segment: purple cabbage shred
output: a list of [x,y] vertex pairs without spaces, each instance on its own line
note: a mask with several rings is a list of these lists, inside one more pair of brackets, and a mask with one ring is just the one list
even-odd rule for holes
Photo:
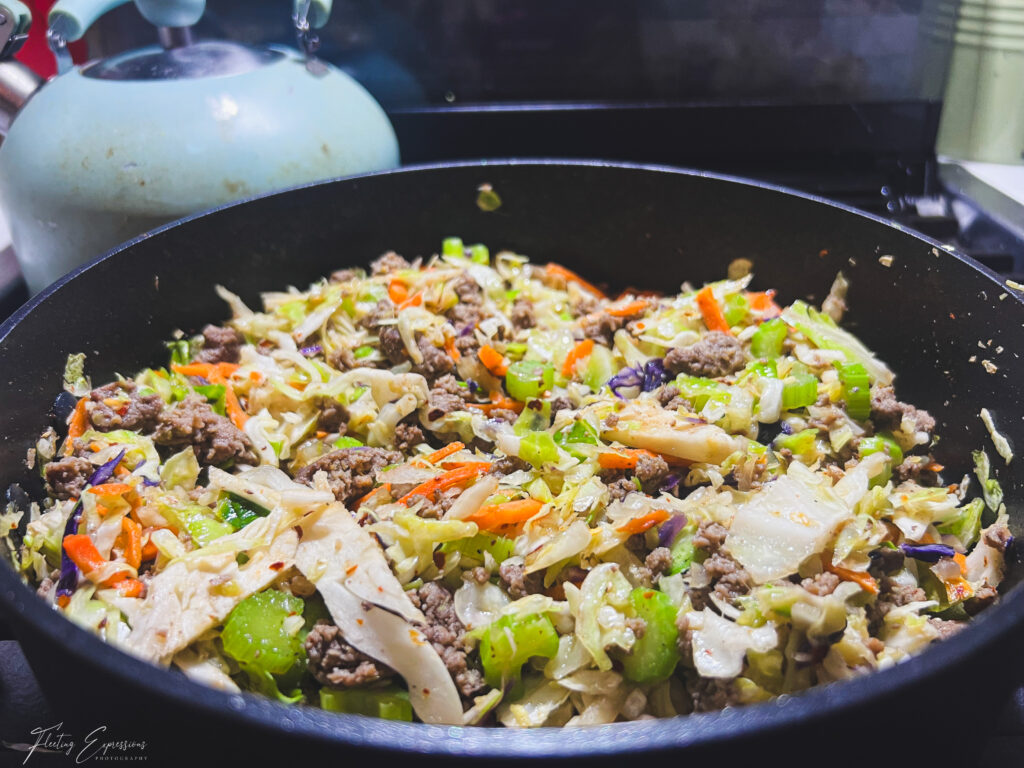
[[955,550],[951,547],[943,544],[930,544],[914,545],[905,543],[900,545],[901,550],[908,556],[919,560],[932,563],[937,562],[943,557],[951,557],[955,554]]
[[671,547],[680,532],[685,526],[687,522],[686,515],[680,513],[671,517],[661,525],[658,532],[659,536],[659,546],[664,547]]
[[625,368],[610,379],[607,383],[614,394],[621,399],[624,399],[618,390],[638,387],[642,387],[644,383],[643,371],[632,368]]
[[643,383],[642,387],[644,392],[650,392],[656,389],[669,380],[670,376],[664,367],[662,358],[653,358],[644,365],[643,374]]
[[119,464],[126,454],[126,449],[122,449],[114,458],[98,467],[89,478],[89,485],[95,486],[103,484],[107,482],[112,478],[115,468]]
[[308,346],[300,349],[301,354],[307,357],[312,357],[322,352],[323,350],[322,346],[318,344]]
[[[70,560],[62,545],[60,575],[56,592],[57,597],[70,597],[79,582],[79,568]],[[104,484],[112,478],[115,468],[126,455],[126,449],[122,449],[114,458],[99,466],[89,478],[89,485],[94,486]],[[75,506],[65,525],[64,536],[72,535],[76,533],[83,509],[80,500]]]

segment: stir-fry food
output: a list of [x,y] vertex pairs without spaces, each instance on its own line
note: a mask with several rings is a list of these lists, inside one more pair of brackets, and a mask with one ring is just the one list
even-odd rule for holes
[[411,263],[393,253],[300,290],[264,294],[261,312],[220,286],[232,319],[169,343],[169,364],[93,388],[77,355],[68,360],[66,434],[50,429],[32,451],[50,498],[26,511],[10,507],[0,525],[6,535],[27,514],[22,534],[5,536],[14,562],[57,611],[130,653],[228,691],[245,690],[326,710],[432,723],[520,726],[584,725],[705,711],[765,700],[894,665],[963,628],[971,616],[996,599],[1009,537],[1001,494],[982,451],[975,454],[978,498],[967,477],[951,484],[929,452],[936,420],[896,396],[892,371],[840,325],[847,285],[840,274],[820,312],[801,301],[780,308],[772,291],[751,291],[749,274],[667,296],[630,290],[611,298],[573,271],[450,238],[436,257]]

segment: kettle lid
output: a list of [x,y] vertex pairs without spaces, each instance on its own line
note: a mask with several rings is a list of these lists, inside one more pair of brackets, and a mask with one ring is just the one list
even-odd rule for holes
[[237,75],[275,63],[286,56],[284,52],[271,48],[261,48],[223,40],[196,41],[186,46],[167,49],[156,46],[135,50],[84,65],[80,71],[83,76],[95,79],[125,81],[191,79],[206,77]]

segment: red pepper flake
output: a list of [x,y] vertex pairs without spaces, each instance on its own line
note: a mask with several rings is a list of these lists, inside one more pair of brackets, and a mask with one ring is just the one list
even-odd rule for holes
[[955,320],[956,319],[956,315],[950,311],[949,316],[951,320]]
[[819,252],[819,258],[823,258],[829,255],[829,250],[827,249],[821,249]]
[[269,567],[273,570],[278,571],[284,568],[284,562],[279,561],[271,564]]
[[357,570],[358,566],[358,564],[354,564],[347,568],[346,571],[346,575],[350,576]]

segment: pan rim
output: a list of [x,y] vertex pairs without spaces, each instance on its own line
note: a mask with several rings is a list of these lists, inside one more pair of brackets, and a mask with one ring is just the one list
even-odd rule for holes
[[[398,723],[350,715],[339,715],[305,707],[288,707],[254,695],[229,694],[206,687],[126,654],[70,622],[38,600],[9,567],[0,568],[0,605],[13,610],[12,615],[66,650],[71,659],[95,664],[120,682],[133,682],[196,712],[273,728],[281,733],[338,745],[346,744],[373,750],[465,757],[540,757],[559,758],[614,754],[644,750],[655,751],[709,745],[836,717],[876,697],[882,691],[895,691],[918,683],[974,652],[983,652],[1024,622],[1024,587],[1019,586],[1003,597],[997,610],[983,612],[966,631],[895,667],[841,683],[818,686],[800,694],[744,707],[643,722],[621,723],[577,729],[548,728],[524,730]],[[385,176],[444,171],[448,169],[520,166],[569,166],[666,173],[741,184],[824,204],[896,229],[966,264],[1000,286],[1004,283],[995,273],[969,257],[925,235],[891,221],[815,195],[748,178],[674,166],[556,158],[527,158],[421,164],[367,174],[324,180],[242,200],[184,217],[138,236],[79,267],[33,297],[0,326],[1,345],[25,317],[79,275],[123,251],[179,225],[253,201],[310,188]],[[1016,292],[1007,291],[1019,305],[1024,302]]]

